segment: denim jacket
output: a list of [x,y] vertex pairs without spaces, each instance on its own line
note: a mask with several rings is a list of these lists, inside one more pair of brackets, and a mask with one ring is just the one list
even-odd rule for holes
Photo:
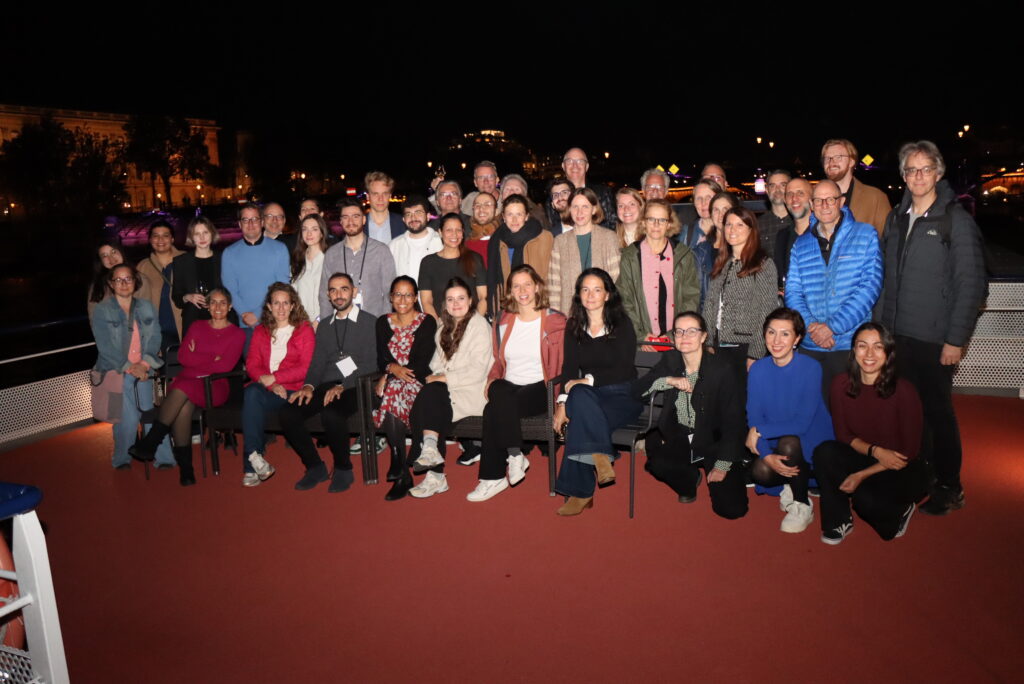
[[[109,297],[97,304],[91,319],[91,325],[97,348],[98,356],[94,369],[100,372],[115,370],[125,372],[129,366],[128,353],[132,332],[128,324],[128,318],[119,305],[116,297]],[[159,324],[154,308],[148,300],[133,298],[132,311],[139,328],[142,353],[142,360],[154,369],[163,365],[163,361],[159,358],[161,339]]]

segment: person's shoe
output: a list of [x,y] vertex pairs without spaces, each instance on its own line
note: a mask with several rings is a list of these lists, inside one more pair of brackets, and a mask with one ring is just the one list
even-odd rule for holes
[[396,480],[384,497],[386,501],[395,501],[404,498],[409,492],[413,485],[412,477],[408,470],[404,470],[399,479]]
[[304,491],[311,489],[320,483],[329,479],[325,464],[322,461],[315,466],[308,468],[303,476],[295,485],[296,490]]
[[[357,455],[361,454],[362,449],[361,444],[361,440],[356,439],[350,446],[349,449],[350,455]],[[321,446],[319,443],[317,447]]]
[[829,545],[838,545],[853,531],[853,522],[851,521],[844,522],[837,526],[828,530],[823,531],[821,537],[822,542]]
[[475,489],[466,496],[467,500],[473,502],[480,502],[485,501],[495,496],[508,488],[509,484],[507,478],[503,478],[495,480],[480,480]]
[[446,492],[449,488],[444,474],[430,471],[426,475],[423,481],[409,490],[409,494],[416,498],[427,498],[436,494]]
[[688,504],[694,503],[697,499],[697,492],[702,481],[703,477],[703,472],[698,469],[698,478],[696,483],[694,486],[694,495],[679,495],[678,499],[679,503]]
[[911,502],[900,516],[900,517],[897,531],[893,538],[898,538],[904,536],[909,525],[910,520],[916,508],[915,504]]
[[114,466],[114,469],[119,470],[130,470],[131,468],[131,463],[129,462],[125,462]]
[[159,462],[154,464],[154,470],[169,470],[175,467],[174,463],[163,462]]
[[427,445],[423,447],[419,456],[414,463],[413,471],[417,473],[423,472],[431,468],[444,463],[444,458],[436,447]]
[[787,513],[780,525],[781,532],[792,533],[799,533],[804,531],[814,519],[813,510],[813,506],[809,499],[808,503],[804,503],[793,501],[787,508]]
[[584,510],[593,507],[593,497],[584,498],[574,497],[569,497],[565,503],[557,509],[556,513],[561,516],[573,516],[581,514]]
[[342,470],[335,467],[332,474],[330,484],[328,488],[328,493],[339,493],[348,490],[354,482],[354,473],[352,469]]
[[779,506],[781,511],[785,513],[788,512],[788,506],[794,502],[791,486],[788,484],[783,485],[783,486],[779,496]]
[[179,484],[182,486],[191,486],[196,484],[196,480],[193,467],[192,458],[192,445],[187,445],[182,447],[175,446],[173,449],[174,457],[179,469]]
[[395,482],[400,480],[405,472],[407,472],[407,467],[405,466],[404,459],[397,460],[392,456],[392,461],[386,476],[386,482]]
[[480,450],[476,450],[469,452],[464,451],[458,458],[457,461],[458,465],[468,466],[472,465],[480,461],[481,455]]
[[927,514],[937,516],[943,516],[955,510],[959,510],[963,507],[965,498],[962,486],[955,489],[950,487],[941,485],[937,485],[933,490],[928,500],[920,506],[920,510]]
[[256,473],[244,473],[242,481],[242,485],[245,487],[255,487],[261,484],[261,481]]
[[820,498],[821,492],[819,487],[808,487],[808,495],[816,498]]
[[604,486],[614,483],[616,475],[611,463],[611,459],[606,454],[593,454],[594,467],[595,467],[598,486]]
[[510,486],[514,486],[520,483],[526,477],[526,472],[529,468],[530,464],[526,456],[521,454],[516,456],[510,456],[508,459],[508,482]]
[[128,453],[132,458],[141,462],[154,461],[157,449],[163,440],[170,432],[170,427],[159,422],[154,422],[144,437],[136,441],[135,444],[128,448]]
[[248,457],[249,462],[252,466],[260,480],[263,481],[268,479],[276,473],[275,468],[270,464],[265,459],[259,452],[253,451]]

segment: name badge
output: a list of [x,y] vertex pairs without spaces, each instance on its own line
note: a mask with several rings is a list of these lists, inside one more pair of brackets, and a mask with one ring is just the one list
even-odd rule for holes
[[348,378],[353,373],[357,370],[357,365],[349,354],[341,354],[335,365],[344,378]]
[[363,302],[363,294],[361,289],[353,300],[353,304],[362,308]]

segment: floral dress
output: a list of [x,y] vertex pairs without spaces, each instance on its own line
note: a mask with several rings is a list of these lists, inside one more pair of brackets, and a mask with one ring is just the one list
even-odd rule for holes
[[[374,410],[373,417],[376,428],[380,428],[384,419],[385,412],[393,414],[409,428],[409,416],[412,405],[423,385],[418,381],[407,382],[393,376],[389,376],[383,392],[382,402],[379,408]],[[397,363],[406,367],[408,363],[416,332],[428,315],[421,312],[407,327],[398,327],[392,317],[388,316],[388,324],[392,327],[393,334],[387,347]]]

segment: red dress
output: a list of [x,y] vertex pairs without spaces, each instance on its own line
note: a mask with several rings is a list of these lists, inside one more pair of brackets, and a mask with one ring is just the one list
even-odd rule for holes
[[[379,428],[383,422],[385,411],[400,419],[408,428],[411,407],[423,385],[419,381],[407,382],[390,375],[385,386],[381,406],[373,412],[375,426]],[[393,318],[388,317],[388,322],[394,332],[388,344],[388,348],[397,363],[404,366],[408,365],[416,331],[428,315],[420,312],[411,323],[403,328],[396,327]]]
[[[197,406],[206,408],[202,376],[231,371],[239,361],[245,341],[245,333],[232,323],[221,329],[216,329],[211,326],[210,321],[201,320],[193,323],[189,328],[179,349],[178,356],[182,369],[172,382],[168,390],[179,389]],[[213,381],[212,394],[214,405],[222,404],[228,399],[229,388],[227,379]]]

